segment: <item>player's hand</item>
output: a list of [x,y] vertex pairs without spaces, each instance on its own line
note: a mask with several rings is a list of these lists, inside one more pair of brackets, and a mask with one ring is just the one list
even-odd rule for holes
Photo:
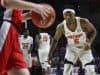
[[48,57],[48,64],[50,64],[51,66],[52,60],[51,62],[51,57]]
[[51,66],[52,61],[50,60],[48,60],[48,64],[50,64]]
[[91,48],[91,44],[89,43],[84,43],[84,50],[89,50]]
[[49,9],[45,8],[47,7],[42,6],[42,4],[37,4],[37,7],[36,12],[41,15],[42,19],[45,20],[46,20],[50,13]]

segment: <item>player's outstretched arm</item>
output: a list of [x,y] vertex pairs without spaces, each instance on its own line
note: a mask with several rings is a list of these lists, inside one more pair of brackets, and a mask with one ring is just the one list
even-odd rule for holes
[[42,5],[34,3],[21,0],[2,0],[2,6],[3,6],[7,8],[18,9],[27,10],[31,10],[41,15],[43,19],[47,19],[45,18],[48,17],[49,13],[50,13],[48,9],[44,9],[46,8],[42,6]]
[[63,25],[59,24],[56,30],[56,32],[52,40],[50,49],[48,57],[48,60],[51,60],[53,53],[54,52],[58,42],[62,35],[63,34],[62,30],[62,26]]

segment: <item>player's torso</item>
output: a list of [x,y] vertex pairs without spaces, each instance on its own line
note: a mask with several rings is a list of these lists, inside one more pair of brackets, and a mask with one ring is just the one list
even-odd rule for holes
[[40,33],[39,46],[40,49],[45,48],[49,48],[50,46],[50,35],[47,33]]
[[68,42],[68,46],[79,46],[83,45],[86,41],[86,35],[84,31],[83,33],[83,31],[80,24],[80,18],[78,17],[77,16],[76,21],[77,26],[74,32],[69,29],[66,24],[66,21],[63,22],[64,26],[65,36],[66,37]]
[[20,44],[21,50],[26,53],[28,52],[31,46],[33,40],[32,40],[30,36],[29,36],[26,38],[25,39],[22,35],[22,38],[21,36],[19,40]]

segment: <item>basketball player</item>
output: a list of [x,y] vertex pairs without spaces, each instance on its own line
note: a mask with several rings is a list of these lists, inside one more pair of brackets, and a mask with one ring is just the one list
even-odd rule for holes
[[[1,75],[6,72],[9,74],[7,75],[29,75],[29,73],[27,69],[27,66],[24,59],[21,51],[20,48],[18,40],[19,31],[18,33],[17,28],[20,29],[21,24],[22,20],[23,18],[23,20],[28,19],[30,19],[30,17],[29,13],[23,15],[21,14],[21,10],[30,10],[35,12],[41,15],[43,19],[44,20],[45,20],[49,13],[48,9],[46,9],[39,4],[35,4],[35,3],[28,2],[21,0],[0,0],[0,20],[3,20],[1,21],[0,22],[0,75]],[[5,20],[7,21],[4,21]],[[15,25],[17,26],[14,26]]]
[[93,63],[93,58],[91,50],[91,45],[96,36],[96,30],[92,23],[88,20],[89,19],[79,17],[75,17],[75,11],[72,9],[64,9],[63,12],[64,19],[63,22],[60,23],[57,27],[55,35],[51,44],[50,51],[49,55],[48,60],[50,60],[54,51],[58,41],[63,34],[65,35],[66,39],[68,42],[66,50],[65,59],[64,70],[63,75],[70,75],[71,71],[72,71],[73,65],[77,61],[78,57],[82,63],[83,68],[85,69],[87,74],[85,75],[95,75],[95,69]]
[[27,29],[25,29],[23,35],[22,35],[19,37],[20,47],[25,59],[27,63],[29,68],[33,67],[32,66],[32,61],[31,52],[33,48],[33,39],[29,34],[29,30]]
[[39,60],[43,70],[43,75],[48,75],[49,73],[48,74],[50,67],[50,65],[48,63],[48,58],[47,60],[48,56],[48,55],[50,47],[51,36],[46,32],[40,32],[39,35],[36,36],[36,41],[38,46],[37,49],[38,47],[38,52]]

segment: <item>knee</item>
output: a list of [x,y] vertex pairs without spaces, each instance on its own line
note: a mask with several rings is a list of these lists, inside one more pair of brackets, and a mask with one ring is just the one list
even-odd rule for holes
[[69,64],[64,64],[64,70],[63,75],[70,75],[72,70],[73,65]]
[[30,74],[29,70],[25,68],[26,69],[16,69],[9,71],[8,70],[8,75],[18,75],[16,74],[21,75],[30,75]]
[[30,75],[30,73],[28,69],[23,69],[19,71],[19,75]]

